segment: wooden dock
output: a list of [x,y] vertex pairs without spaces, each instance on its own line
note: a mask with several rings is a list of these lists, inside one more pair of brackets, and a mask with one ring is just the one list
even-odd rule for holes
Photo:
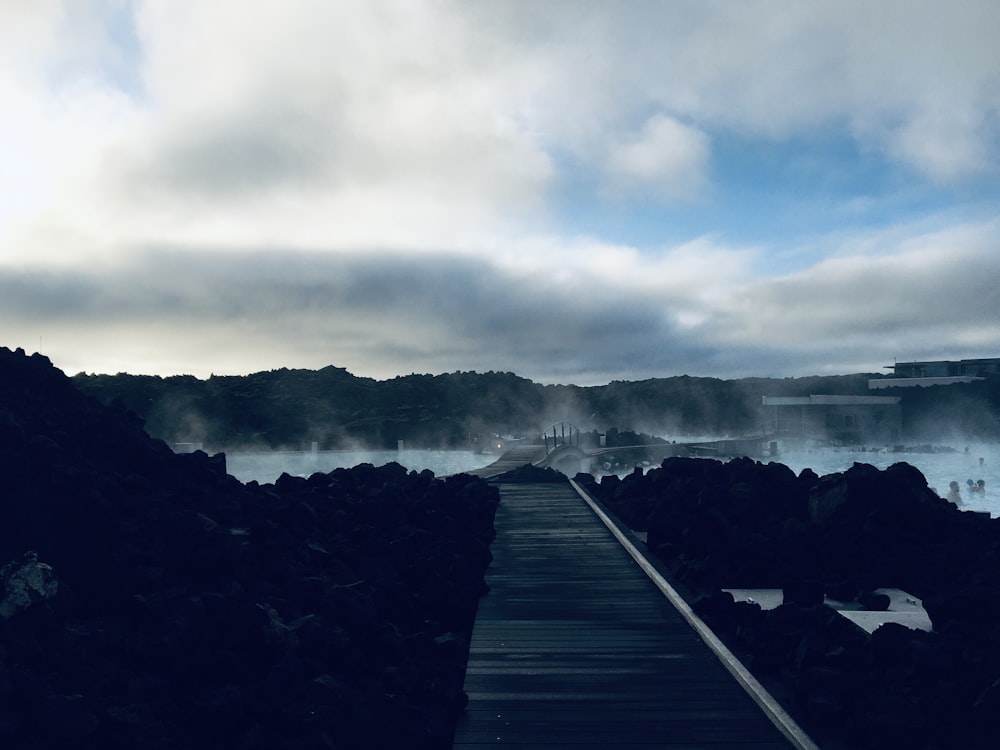
[[491,568],[486,573],[491,592],[481,600],[473,633],[465,684],[470,702],[457,727],[453,747],[460,750],[505,746],[554,750],[582,747],[773,750],[797,747],[771,720],[569,484],[502,485]]

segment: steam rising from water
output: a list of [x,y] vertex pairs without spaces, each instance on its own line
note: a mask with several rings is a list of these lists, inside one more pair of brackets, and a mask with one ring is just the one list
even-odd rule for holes
[[[855,462],[870,464],[884,470],[897,462],[906,462],[920,470],[939,496],[944,497],[952,480],[960,485],[964,510],[987,512],[993,517],[1000,517],[1000,444],[971,444],[951,452],[922,453],[853,448],[807,448],[784,451],[774,459],[764,458],[764,462],[772,460],[786,465],[797,474],[809,467],[820,476],[848,470]],[[288,452],[272,451],[227,453],[228,471],[241,481],[274,482],[283,471],[299,477],[367,462],[377,466],[396,461],[411,471],[429,469],[439,476],[473,470],[491,463],[497,456],[466,451],[417,450],[352,451],[292,451]],[[985,493],[969,492],[968,479],[986,481]],[[680,442],[696,442],[712,438],[675,438]]]

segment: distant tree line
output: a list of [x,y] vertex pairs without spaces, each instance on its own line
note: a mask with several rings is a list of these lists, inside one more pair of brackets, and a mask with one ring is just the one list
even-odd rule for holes
[[[244,448],[305,449],[314,441],[323,449],[359,447],[375,449],[395,447],[400,439],[411,447],[464,448],[495,434],[534,436],[553,423],[569,420],[583,432],[613,434],[616,441],[655,435],[749,435],[762,433],[767,418],[761,405],[763,395],[804,396],[812,394],[869,395],[868,380],[878,375],[860,374],[824,377],[724,379],[682,376],[635,381],[615,381],[603,386],[543,385],[507,372],[458,372],[436,375],[409,375],[382,381],[357,376],[331,365],[319,370],[281,369],[240,376],[213,376],[203,380],[190,376],[95,375],[82,373],[72,378],[78,388],[107,404],[117,399],[145,420],[147,432],[170,443],[201,442],[207,451]],[[953,438],[994,439],[1000,434],[1000,378],[969,384],[878,391],[879,395],[900,395],[903,399],[904,430],[911,439]]]

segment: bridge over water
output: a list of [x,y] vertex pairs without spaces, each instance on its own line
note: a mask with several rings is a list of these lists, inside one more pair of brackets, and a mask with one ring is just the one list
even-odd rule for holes
[[656,463],[669,456],[694,456],[717,457],[747,456],[757,458],[764,454],[765,437],[751,437],[675,443],[659,443],[611,446],[599,445],[587,445],[580,430],[569,421],[554,423],[534,441],[513,443],[510,448],[493,463],[486,467],[469,473],[486,477],[495,476],[528,463],[538,466],[555,468],[570,476],[582,471],[588,471],[592,464],[603,456],[612,456],[641,452],[649,456]]
[[501,499],[495,521],[497,536],[490,548],[494,558],[486,576],[490,591],[480,601],[472,635],[464,688],[470,701],[457,726],[453,747],[458,750],[503,746],[523,748],[712,748],[716,750],[817,750],[813,742],[685,604],[642,551],[642,543],[615,523],[601,506],[572,481],[549,484],[500,484]]

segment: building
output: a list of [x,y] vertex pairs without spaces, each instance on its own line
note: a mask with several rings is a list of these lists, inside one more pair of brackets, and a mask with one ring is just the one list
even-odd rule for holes
[[918,361],[898,363],[886,367],[893,370],[893,377],[868,380],[870,390],[897,387],[912,387],[971,382],[982,379],[987,376],[1000,374],[1000,358],[985,358],[983,359],[968,359],[953,361],[944,360],[936,361]]
[[768,421],[768,432],[776,436],[800,437],[851,444],[894,443],[900,439],[902,424],[900,397],[839,395],[811,395],[798,397],[764,396],[763,401]]

